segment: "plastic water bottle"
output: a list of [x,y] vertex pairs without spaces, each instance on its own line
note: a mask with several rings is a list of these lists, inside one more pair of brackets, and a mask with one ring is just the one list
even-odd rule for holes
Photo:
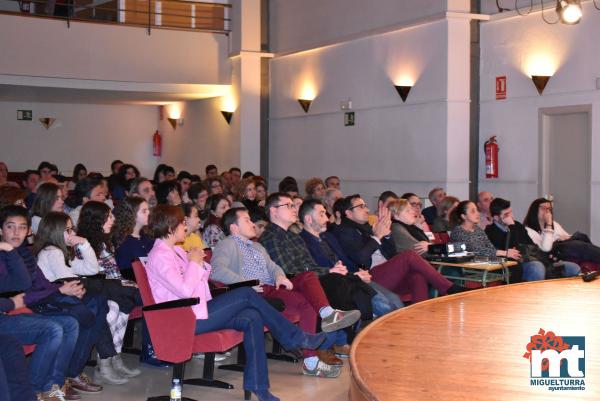
[[173,379],[171,388],[170,393],[170,401],[181,401],[182,395],[182,387],[179,379]]

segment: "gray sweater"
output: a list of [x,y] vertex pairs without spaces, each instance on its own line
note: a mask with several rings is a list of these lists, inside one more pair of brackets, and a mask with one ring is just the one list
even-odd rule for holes
[[[243,274],[242,270],[243,260],[243,255],[234,239],[230,235],[219,242],[213,250],[211,261],[212,271],[210,275],[210,279],[226,284],[235,283],[248,280]],[[258,243],[253,243],[252,246],[262,254],[265,259],[267,270],[274,283],[276,277],[281,275],[285,276],[284,270],[274,262],[273,262],[264,247]]]

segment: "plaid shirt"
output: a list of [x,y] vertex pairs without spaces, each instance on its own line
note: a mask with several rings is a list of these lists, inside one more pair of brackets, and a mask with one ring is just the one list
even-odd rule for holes
[[272,222],[266,228],[259,241],[267,251],[273,261],[277,264],[288,274],[296,274],[308,271],[314,271],[318,274],[326,274],[329,269],[319,267],[310,254],[303,240],[300,236],[282,228]]
[[269,274],[264,256],[256,249],[252,246],[253,241],[249,240],[245,240],[238,236],[232,234],[232,237],[235,241],[236,244],[242,253],[243,260],[242,269],[243,276],[247,279],[258,279],[263,284],[274,285],[275,283],[273,279]]

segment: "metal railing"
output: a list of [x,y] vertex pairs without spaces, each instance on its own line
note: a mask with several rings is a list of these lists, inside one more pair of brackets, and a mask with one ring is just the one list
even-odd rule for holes
[[41,17],[65,20],[68,26],[74,21],[105,23],[141,27],[145,27],[150,35],[152,28],[161,28],[200,31],[226,34],[230,33],[230,20],[228,16],[231,4],[211,3],[189,0],[0,0],[0,14],[14,14],[24,16]]

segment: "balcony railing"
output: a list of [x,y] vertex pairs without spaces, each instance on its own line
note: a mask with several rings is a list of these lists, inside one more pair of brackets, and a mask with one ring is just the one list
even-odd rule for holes
[[226,34],[230,32],[230,21],[228,17],[230,4],[216,3],[209,3],[191,0],[0,0],[0,14],[15,14],[27,16],[52,18],[66,20],[68,25],[72,21],[79,21],[109,23],[132,26],[143,27],[150,33],[153,28],[164,28],[203,31]]

